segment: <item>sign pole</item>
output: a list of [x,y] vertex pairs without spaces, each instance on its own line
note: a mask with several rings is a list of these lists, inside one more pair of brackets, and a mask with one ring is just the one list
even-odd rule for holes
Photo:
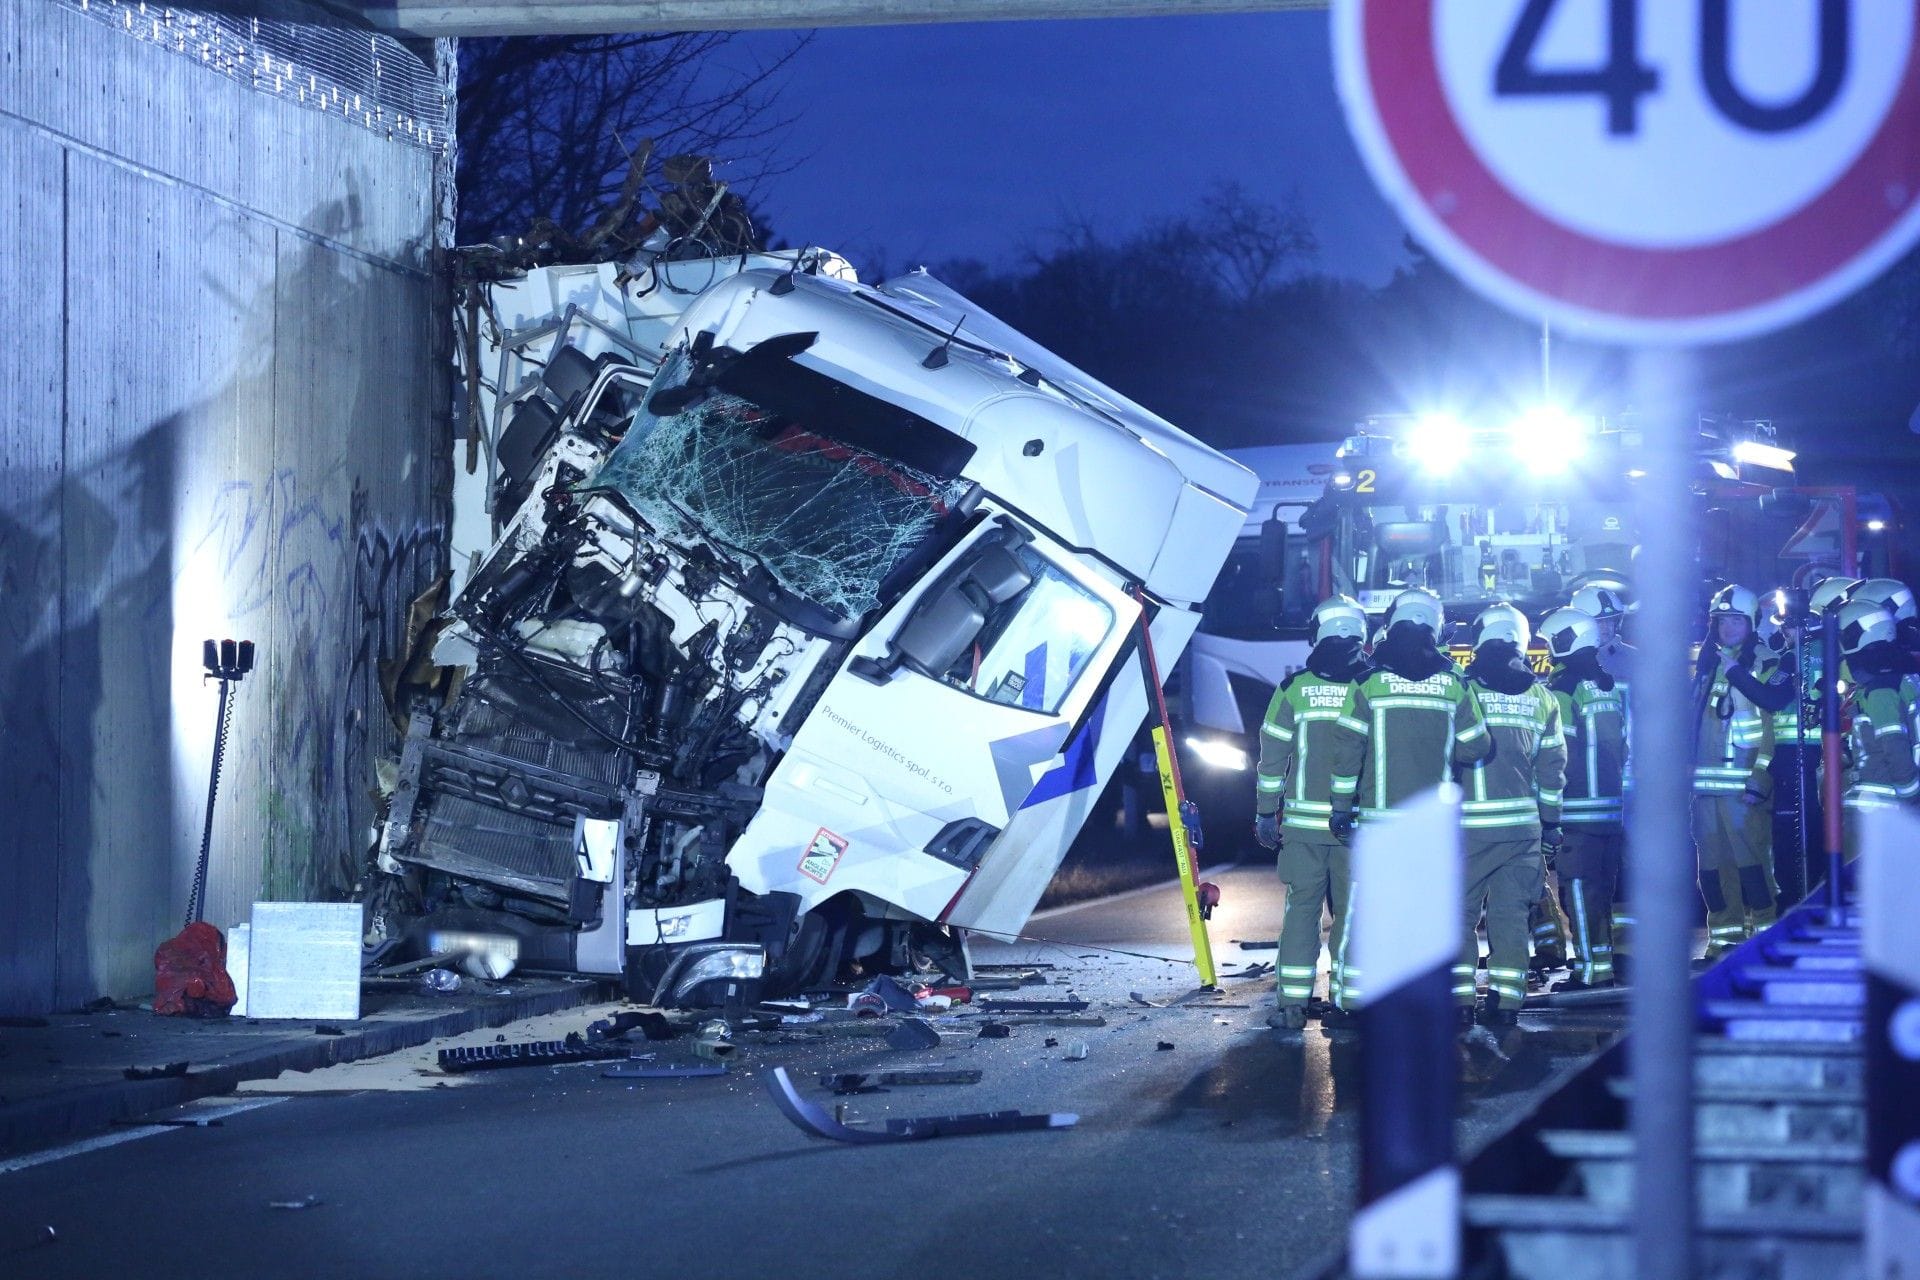
[[1675,351],[1642,351],[1634,357],[1634,390],[1651,421],[1640,498],[1641,551],[1639,644],[1630,695],[1635,791],[1629,805],[1629,877],[1636,918],[1629,1060],[1633,1087],[1635,1274],[1643,1280],[1683,1280],[1692,1275],[1694,1230],[1691,946],[1693,909],[1698,900],[1690,829],[1693,726],[1686,660],[1695,592],[1686,434],[1690,360]]
[[1453,1139],[1458,1060],[1451,971],[1461,947],[1464,857],[1459,819],[1459,787],[1450,784],[1357,829],[1353,857],[1353,901],[1367,904],[1353,914],[1351,947],[1370,993],[1356,1014],[1362,1041],[1360,1191],[1349,1239],[1349,1271],[1358,1280],[1449,1280],[1459,1272],[1461,1179]]
[[1862,958],[1866,981],[1865,1046],[1865,1089],[1868,1181],[1865,1194],[1866,1276],[1871,1280],[1893,1280],[1920,1275],[1920,945],[1911,926],[1920,907],[1920,868],[1910,854],[1920,840],[1920,820],[1901,810],[1871,810],[1862,815],[1866,827],[1860,871],[1862,886]]

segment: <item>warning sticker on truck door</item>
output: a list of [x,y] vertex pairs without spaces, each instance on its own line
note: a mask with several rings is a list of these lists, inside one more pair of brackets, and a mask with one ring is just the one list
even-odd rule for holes
[[822,885],[826,884],[848,847],[848,841],[822,827],[818,830],[798,866],[799,872]]

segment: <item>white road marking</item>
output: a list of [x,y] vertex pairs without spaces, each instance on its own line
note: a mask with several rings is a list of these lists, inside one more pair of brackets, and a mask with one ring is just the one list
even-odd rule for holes
[[[174,1131],[185,1126],[152,1124],[126,1128],[81,1141],[0,1162],[0,1176],[132,1141]],[[285,1097],[275,1096],[207,1106],[188,1104],[175,1117],[203,1122],[215,1120],[287,1101]]]

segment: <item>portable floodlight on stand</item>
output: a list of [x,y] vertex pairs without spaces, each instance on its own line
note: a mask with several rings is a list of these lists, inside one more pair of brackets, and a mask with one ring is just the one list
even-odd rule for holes
[[213,829],[215,803],[232,713],[232,688],[253,668],[255,652],[254,642],[207,639],[203,645],[204,679],[219,680],[220,689],[202,841],[186,914],[186,924],[192,924],[202,919]]

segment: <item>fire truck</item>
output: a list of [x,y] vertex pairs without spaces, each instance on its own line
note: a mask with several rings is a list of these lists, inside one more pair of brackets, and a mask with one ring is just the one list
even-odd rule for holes
[[[1177,679],[1190,787],[1207,814],[1217,857],[1250,823],[1258,727],[1275,686],[1307,658],[1306,624],[1315,605],[1335,593],[1353,596],[1377,622],[1400,591],[1423,586],[1444,600],[1455,654],[1463,659],[1466,626],[1488,604],[1510,601],[1536,620],[1586,584],[1608,585],[1631,595],[1647,425],[1630,414],[1610,419],[1542,408],[1501,423],[1445,414],[1372,416],[1339,441],[1243,450],[1232,455],[1261,479],[1254,506],[1205,606]],[[1892,517],[1883,501],[1848,489],[1804,485],[1770,421],[1701,415],[1693,425],[1690,485],[1695,506],[1697,576],[1704,596],[1719,581],[1738,581],[1759,588],[1806,585],[1832,573],[1886,572],[1881,534]]]

